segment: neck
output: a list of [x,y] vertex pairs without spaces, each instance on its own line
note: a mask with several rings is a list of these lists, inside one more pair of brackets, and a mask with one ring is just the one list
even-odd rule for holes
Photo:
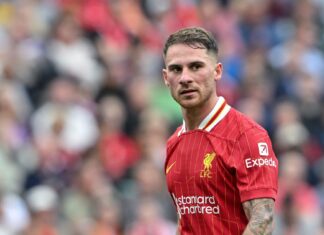
[[211,99],[210,102],[206,103],[204,106],[192,108],[182,108],[183,117],[185,122],[186,128],[186,130],[191,130],[198,129],[198,128],[200,124],[207,115],[209,114],[216,104],[218,100],[218,97],[215,97],[215,99]]

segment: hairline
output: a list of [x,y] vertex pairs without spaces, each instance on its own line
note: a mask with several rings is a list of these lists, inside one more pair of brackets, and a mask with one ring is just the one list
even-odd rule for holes
[[217,61],[218,59],[218,54],[215,50],[206,48],[206,47],[203,43],[197,42],[177,42],[168,46],[168,47],[163,53],[163,58],[165,61],[168,52],[170,48],[171,47],[177,45],[185,45],[193,49],[205,49],[207,54],[211,56]]
[[216,41],[212,33],[200,27],[187,27],[189,28],[184,28],[177,31],[170,35],[167,39],[164,45],[163,52],[163,53],[164,60],[170,47],[174,45],[179,44],[186,45],[194,49],[196,48],[199,49],[205,49],[207,50],[207,54],[214,56],[217,60],[218,56],[218,46]]

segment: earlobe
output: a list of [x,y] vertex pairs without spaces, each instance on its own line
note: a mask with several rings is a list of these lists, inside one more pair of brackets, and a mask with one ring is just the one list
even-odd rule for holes
[[162,72],[164,83],[167,87],[169,87],[169,83],[167,77],[167,73],[165,69],[164,68]]
[[215,71],[215,79],[216,81],[221,79],[222,74],[223,70],[223,67],[221,63],[218,63],[216,66],[214,73]]

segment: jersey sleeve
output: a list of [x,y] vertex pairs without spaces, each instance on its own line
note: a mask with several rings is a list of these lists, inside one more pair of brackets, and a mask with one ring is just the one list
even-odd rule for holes
[[265,130],[254,127],[248,130],[241,135],[237,141],[235,147],[234,162],[236,174],[236,180],[242,202],[253,199],[260,198],[271,198],[276,199],[278,184],[278,161],[273,150],[270,138]]

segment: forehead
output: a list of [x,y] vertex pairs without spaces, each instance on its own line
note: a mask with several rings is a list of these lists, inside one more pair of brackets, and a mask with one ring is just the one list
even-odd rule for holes
[[211,61],[213,57],[210,52],[209,54],[206,48],[199,48],[192,46],[194,47],[184,44],[175,44],[169,47],[165,57],[165,63],[166,65],[173,64],[184,64],[189,63],[195,61],[199,61],[204,62]]

